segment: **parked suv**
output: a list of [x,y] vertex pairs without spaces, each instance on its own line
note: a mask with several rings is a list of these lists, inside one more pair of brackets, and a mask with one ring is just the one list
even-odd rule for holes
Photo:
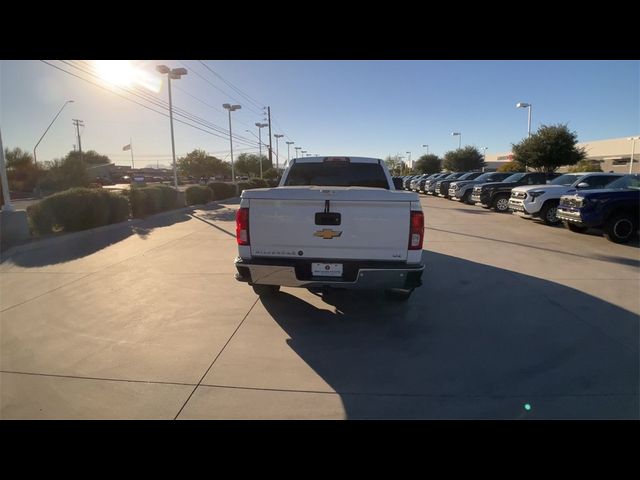
[[461,201],[468,204],[471,204],[470,197],[472,193],[473,187],[479,184],[493,182],[499,182],[505,179],[511,175],[511,173],[505,172],[487,172],[481,174],[473,180],[459,179],[452,182],[449,187],[449,196],[451,200]]
[[436,193],[440,196],[447,198],[451,197],[450,191],[450,186],[452,183],[457,181],[472,180],[482,175],[482,172],[467,172],[455,179],[448,179],[437,182],[436,187]]
[[512,188],[522,185],[537,185],[546,184],[547,181],[555,178],[560,175],[555,173],[535,172],[522,172],[515,173],[500,182],[490,183],[485,183],[474,187],[471,199],[474,203],[479,203],[486,208],[492,208],[498,212],[507,212]]
[[579,173],[567,173],[556,178],[545,185],[524,186],[512,188],[509,203],[509,209],[515,214],[525,218],[538,218],[548,225],[555,225],[561,222],[556,215],[557,208],[561,196],[567,194],[574,193],[578,190],[597,189],[602,188],[623,175],[621,174],[586,172]]
[[609,240],[616,243],[626,243],[637,235],[639,226],[640,206],[640,174],[630,174],[622,177],[609,184],[606,188],[586,191],[579,191],[572,195],[562,195],[556,216],[572,231],[581,233],[590,228],[602,228],[605,236]]
[[467,175],[468,172],[457,172],[438,180],[435,185],[434,195],[448,197],[448,190],[450,182]]
[[429,189],[433,186],[435,187],[435,184],[438,179],[441,179],[449,175],[451,173],[438,173],[438,174],[430,176],[426,181],[423,188],[423,192],[426,193],[424,194],[429,193]]

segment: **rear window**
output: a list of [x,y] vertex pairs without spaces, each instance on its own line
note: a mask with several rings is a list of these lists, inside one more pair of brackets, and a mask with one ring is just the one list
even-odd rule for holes
[[368,187],[389,189],[388,182],[383,169],[380,164],[372,163],[328,162],[322,163],[295,163],[291,168],[283,186],[319,186]]

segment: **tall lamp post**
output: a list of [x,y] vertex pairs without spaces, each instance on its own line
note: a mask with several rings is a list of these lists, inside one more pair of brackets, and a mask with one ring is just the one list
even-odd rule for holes
[[33,150],[34,156],[34,165],[38,165],[37,164],[36,150],[39,144],[42,140],[62,111],[66,106],[66,105],[70,103],[74,103],[74,100],[67,100],[63,105],[51,122],[38,141],[35,146]]
[[288,167],[290,159],[290,145],[294,144],[296,142],[290,141],[288,141],[286,142],[287,146],[287,167]]
[[[232,131],[231,116],[231,112],[236,110],[241,109],[241,105],[233,105],[226,103],[221,106],[228,110],[229,120],[229,125],[230,147],[231,164],[232,176],[232,182],[235,182],[235,178],[234,163],[233,154]],[[260,163],[261,166],[261,160]]]
[[462,148],[461,147],[461,138],[462,136],[461,132],[452,132],[451,135],[454,136],[458,136],[459,138],[459,144],[458,149]]
[[640,139],[639,135],[635,137],[630,137],[627,139],[632,141],[632,147],[630,165],[629,172],[631,175],[632,171],[635,151],[635,141]]
[[301,150],[301,152],[303,155],[303,157],[306,156],[307,151],[303,150]]
[[530,137],[531,133],[531,113],[532,105],[528,103],[522,102],[520,102],[516,104],[517,109],[518,108],[527,108],[528,110],[528,137]]
[[294,148],[296,151],[296,158],[299,158],[299,149],[300,151],[302,147],[294,147]]
[[278,174],[278,178],[279,176],[279,138],[281,138],[285,135],[281,134],[274,134],[274,136],[276,139],[276,170]]
[[261,138],[261,128],[267,127],[269,123],[262,123],[258,122],[254,125],[258,127],[259,133],[258,140],[259,138],[259,158],[260,174],[260,178],[263,178],[262,157],[261,149],[262,145]]
[[429,145],[427,144],[423,144],[422,146],[423,148],[426,147],[426,153],[428,156],[429,152]]
[[159,65],[155,67],[159,73],[167,75],[168,83],[169,108],[170,114],[170,124],[172,148],[173,167],[174,179],[174,186],[177,193],[178,189],[177,170],[176,166],[175,147],[173,122],[172,103],[171,80],[178,80],[182,76],[187,74],[187,70],[184,68],[179,68],[171,69],[165,65]]
[[484,165],[486,162],[486,149],[487,151],[488,147],[482,147],[483,153],[483,165],[482,170],[484,173]]

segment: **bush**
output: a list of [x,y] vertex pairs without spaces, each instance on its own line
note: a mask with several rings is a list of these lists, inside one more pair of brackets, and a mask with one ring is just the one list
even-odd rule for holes
[[212,200],[213,194],[213,190],[205,186],[191,186],[186,189],[186,201],[187,205],[205,204]]
[[136,218],[141,218],[149,215],[176,208],[177,202],[177,193],[173,188],[165,185],[157,185],[148,187],[140,187],[132,186],[129,192],[129,197],[131,206],[132,216]]
[[268,187],[268,185],[267,181],[259,178],[254,178],[249,181],[249,183],[253,186],[250,188],[264,188]]
[[523,172],[526,170],[525,169],[524,165],[516,161],[512,161],[507,163],[506,163],[498,167],[497,172]]
[[206,186],[211,189],[213,193],[213,200],[218,200],[230,198],[236,196],[236,188],[235,184],[224,183],[220,182],[211,182]]
[[74,188],[52,195],[37,203],[28,207],[27,211],[32,232],[37,236],[59,231],[79,231],[119,222],[126,220],[129,216],[129,203],[127,199],[121,196],[102,190],[83,188]]
[[570,168],[566,171],[571,173],[578,172],[603,172],[603,171],[600,165],[597,161],[589,160],[583,160],[579,162],[574,166]]
[[238,189],[238,194],[241,195],[244,190],[248,190],[254,188],[256,188],[249,182],[239,182],[237,183]]

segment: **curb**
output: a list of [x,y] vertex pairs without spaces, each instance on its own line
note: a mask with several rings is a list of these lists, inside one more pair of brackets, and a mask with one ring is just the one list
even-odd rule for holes
[[0,263],[17,254],[23,253],[60,244],[66,241],[70,241],[88,237],[118,229],[140,224],[146,221],[159,219],[180,213],[191,211],[203,207],[216,204],[222,201],[232,200],[239,197],[231,197],[231,198],[214,201],[204,204],[193,205],[154,214],[141,219],[130,219],[124,222],[117,223],[77,232],[73,232],[54,237],[39,239],[32,239],[27,243],[12,247],[4,251],[0,252]]

